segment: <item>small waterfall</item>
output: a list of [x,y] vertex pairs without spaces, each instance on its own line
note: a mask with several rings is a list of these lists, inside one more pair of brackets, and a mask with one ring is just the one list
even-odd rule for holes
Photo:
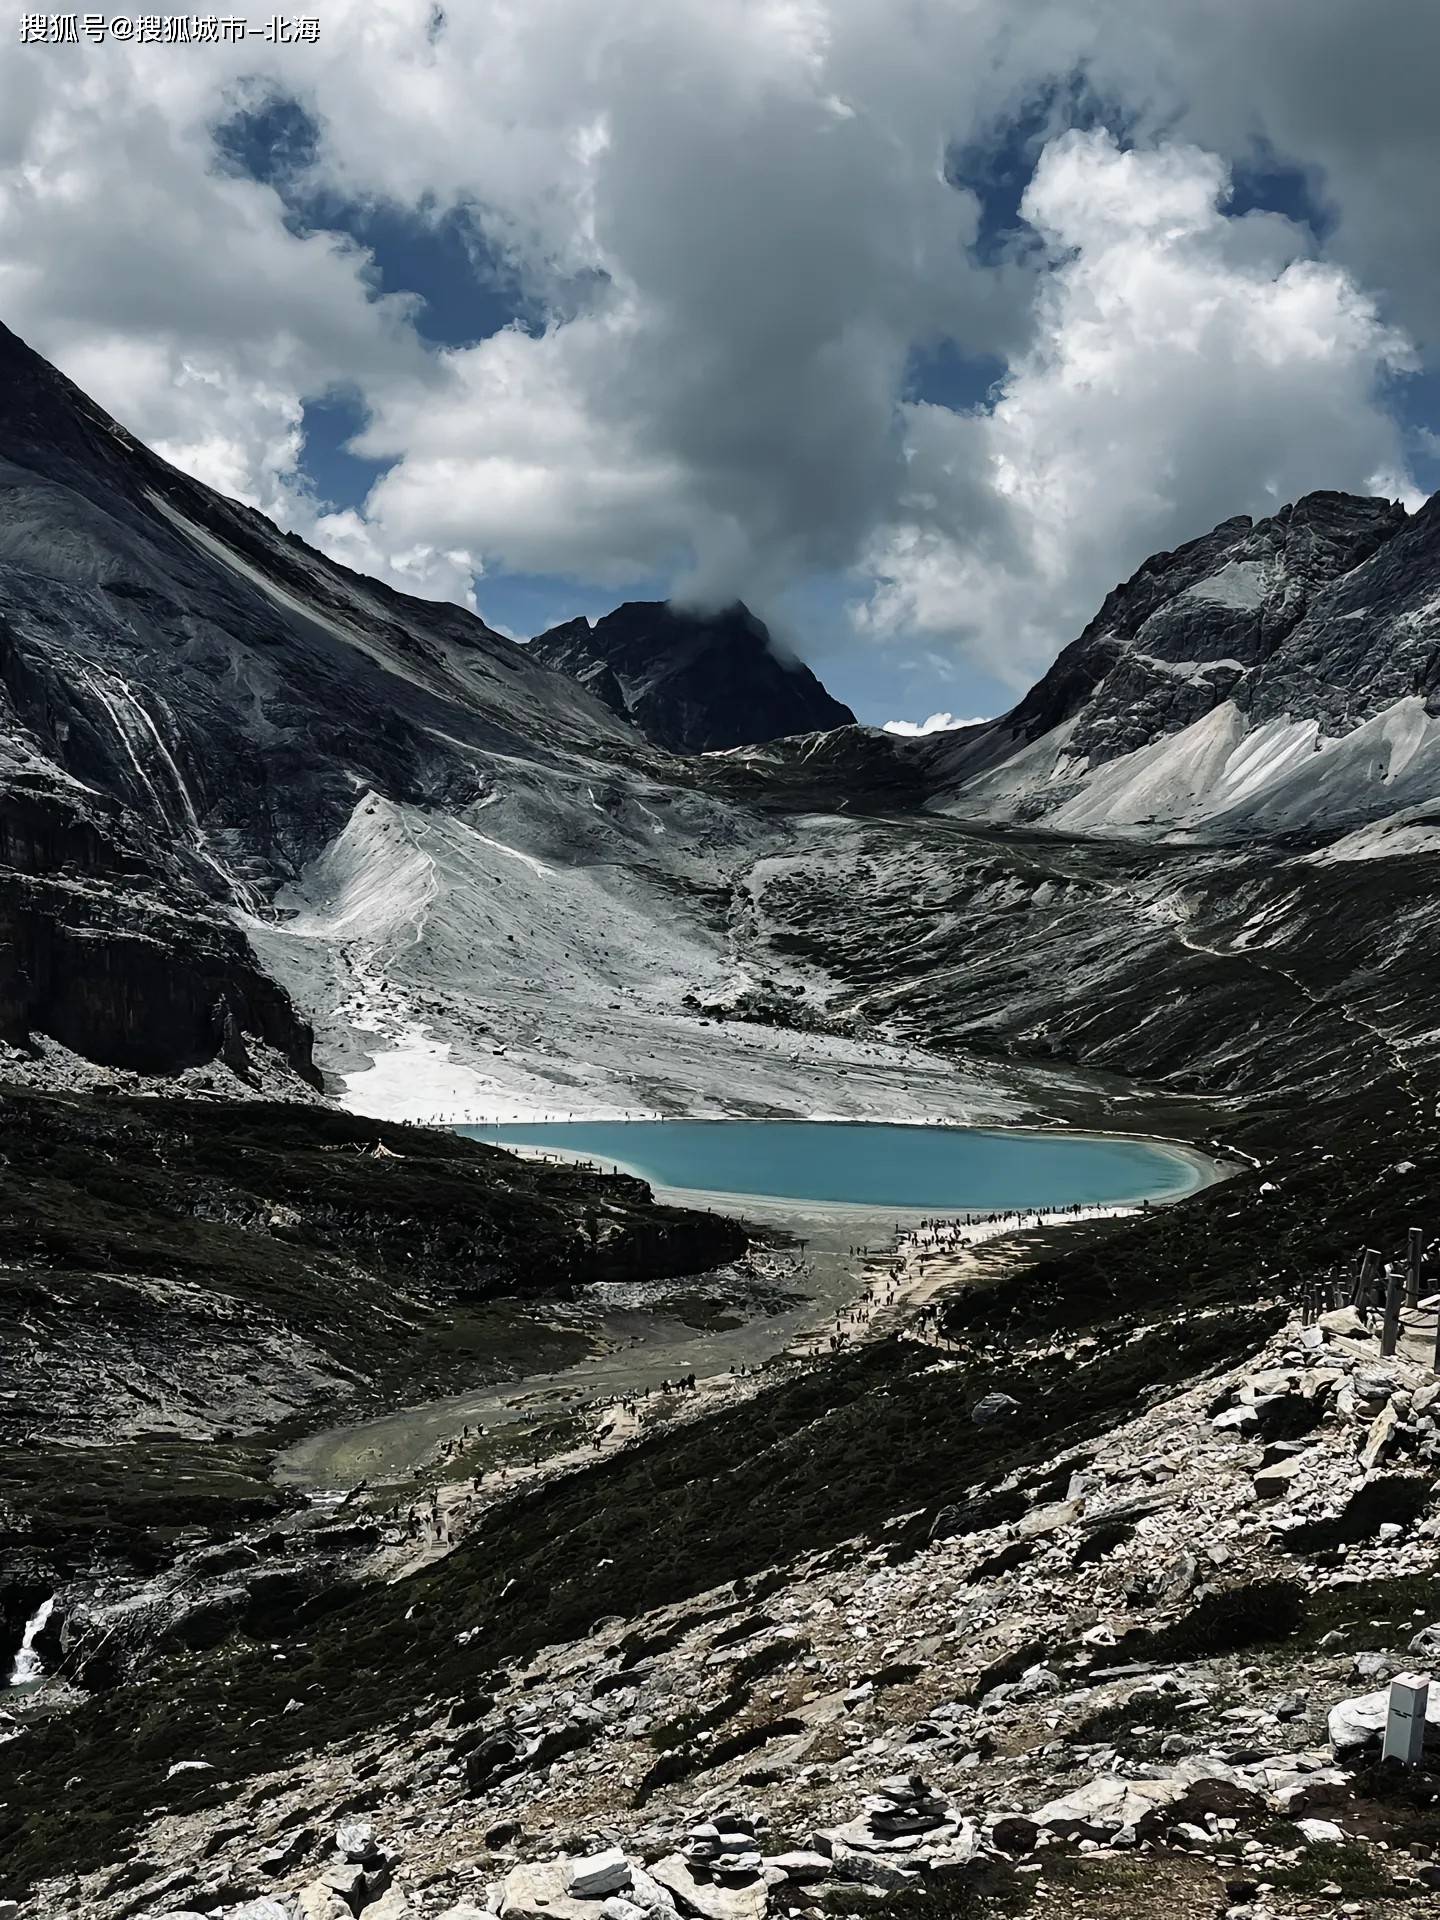
[[[113,670],[69,656],[71,666],[106,711],[138,783],[138,790],[164,822],[210,867],[243,910],[255,916],[263,915],[265,902],[257,889],[228,871],[213,853],[181,770],[153,715],[124,678]],[[157,764],[156,775],[146,766],[146,758]]]
[[34,1642],[47,1624],[53,1612],[56,1596],[45,1599],[28,1621],[14,1663],[9,1684],[13,1686],[31,1685],[43,1677],[44,1669],[39,1656],[34,1650]]

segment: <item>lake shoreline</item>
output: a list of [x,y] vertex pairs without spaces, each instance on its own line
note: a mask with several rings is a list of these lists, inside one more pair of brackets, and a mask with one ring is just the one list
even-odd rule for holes
[[[881,1214],[944,1215],[1048,1212],[1068,1204],[1117,1206],[1162,1205],[1189,1197],[1243,1170],[1240,1162],[1228,1162],[1183,1140],[1159,1135],[1051,1125],[979,1125],[969,1122],[859,1120],[816,1115],[767,1117],[673,1116],[619,1121],[585,1120],[502,1123],[495,1127],[457,1126],[455,1132],[526,1158],[552,1158],[614,1170],[647,1182],[659,1200],[675,1204],[755,1217],[758,1209],[768,1218],[777,1209],[833,1209],[837,1217]],[[930,1198],[921,1201],[870,1199],[854,1202],[782,1192],[758,1192],[744,1187],[692,1186],[662,1178],[643,1162],[591,1147],[568,1147],[559,1139],[540,1142],[507,1140],[493,1135],[553,1127],[565,1131],[591,1126],[627,1126],[810,1127],[875,1130],[902,1127],[938,1133],[964,1133],[986,1140],[1032,1139],[1102,1147],[1121,1145],[1146,1148],[1187,1173],[1184,1185],[1159,1191],[1145,1186],[1067,1201],[1044,1199]]]
[[[310,1494],[342,1486],[364,1475],[411,1472],[442,1440],[478,1419],[503,1427],[518,1423],[537,1399],[574,1401],[580,1396],[579,1412],[597,1396],[630,1392],[661,1379],[694,1373],[702,1382],[720,1377],[738,1361],[755,1368],[822,1342],[837,1314],[853,1309],[875,1277],[874,1258],[898,1252],[899,1241],[939,1215],[979,1213],[975,1242],[1011,1239],[1041,1229],[1137,1216],[1146,1207],[1174,1204],[1239,1171],[1187,1145],[1155,1142],[1188,1167],[1195,1178],[1181,1194],[1078,1205],[1074,1214],[1061,1207],[942,1209],[794,1199],[784,1196],[671,1187],[646,1179],[657,1203],[724,1213],[763,1231],[783,1233],[806,1252],[806,1295],[788,1312],[750,1317],[743,1327],[722,1332],[676,1332],[657,1314],[650,1336],[624,1352],[593,1353],[568,1368],[411,1405],[308,1434],[277,1456],[272,1474],[278,1484]],[[591,1155],[554,1148],[505,1148],[521,1157],[591,1161]]]

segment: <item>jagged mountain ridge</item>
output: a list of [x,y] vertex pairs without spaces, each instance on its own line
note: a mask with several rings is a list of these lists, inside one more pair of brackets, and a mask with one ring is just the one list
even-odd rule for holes
[[1412,516],[1390,501],[1321,492],[1253,525],[1242,516],[1172,554],[1156,555],[1108,598],[1099,615],[1018,706],[982,734],[941,744],[930,766],[935,791],[948,809],[1090,832],[1192,829],[1225,835],[1351,829],[1429,802],[1440,776],[1440,516],[1433,501]]
[[530,643],[533,655],[576,679],[618,714],[630,719],[650,740],[671,751],[686,754],[734,748],[856,723],[852,710],[833,698],[803,662],[783,659],[774,650],[767,627],[740,602],[713,613],[693,612],[667,602],[627,602],[593,624],[582,617],[547,631]]
[[991,722],[917,739],[843,730],[804,744],[781,742],[733,756],[736,788],[819,794],[852,808],[927,807],[975,821],[1038,824],[1052,831],[1233,840],[1281,834],[1366,834],[1349,852],[1414,851],[1429,844],[1422,815],[1440,786],[1440,507],[1433,499],[1413,515],[1389,500],[1318,491],[1258,522],[1239,515],[1175,551],[1155,554],[1109,595],[1098,614],[1016,706]]

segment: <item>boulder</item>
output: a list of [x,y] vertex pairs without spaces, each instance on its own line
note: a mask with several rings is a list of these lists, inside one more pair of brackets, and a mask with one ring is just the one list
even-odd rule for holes
[[1181,1797],[1185,1786],[1177,1780],[1131,1780],[1113,1776],[1101,1776],[1042,1807],[1031,1816],[1037,1826],[1063,1838],[1107,1840],[1123,1829],[1133,1829],[1137,1835],[1153,1832],[1170,1806]]
[[1345,1836],[1343,1829],[1335,1822],[1313,1817],[1305,1817],[1296,1821],[1295,1825],[1309,1844],[1328,1843],[1343,1843]]
[[1008,1419],[1020,1410],[1020,1403],[1012,1397],[1003,1393],[993,1392],[981,1397],[972,1410],[971,1417],[974,1424],[984,1426]]
[[340,1825],[336,1830],[333,1844],[344,1862],[363,1866],[379,1860],[381,1856],[375,1840],[374,1829],[369,1822],[351,1822]]
[[1409,1663],[1405,1656],[1377,1651],[1361,1651],[1354,1656],[1352,1668],[1356,1677],[1363,1680],[1386,1680],[1405,1669]]
[[366,1905],[363,1911],[368,1920],[415,1920],[414,1910],[407,1895],[400,1888],[391,1888],[380,1896],[378,1901]]
[[637,1866],[632,1868],[632,1881],[626,1897],[629,1902],[659,1920],[666,1920],[675,1913],[675,1902],[670,1892],[659,1884],[645,1869]]
[[[1382,1740],[1388,1712],[1389,1688],[1342,1701],[1330,1709],[1328,1720],[1329,1740],[1337,1755],[1357,1753]],[[1440,1687],[1431,1687],[1427,1703],[1425,1746],[1440,1745]]]
[[571,1862],[568,1892],[576,1899],[602,1899],[609,1895],[619,1893],[630,1886],[632,1874],[629,1862],[620,1848],[610,1848]]
[[505,1876],[499,1910],[500,1920],[592,1920],[596,1910],[593,1903],[573,1896],[570,1891],[571,1861],[554,1861],[516,1865]]
[[768,1901],[768,1889],[763,1877],[757,1875],[748,1881],[719,1883],[698,1866],[694,1866],[679,1853],[672,1853],[654,1864],[649,1871],[654,1881],[673,1896],[682,1911],[700,1916],[702,1920],[762,1920]]
[[1008,1815],[996,1820],[990,1831],[991,1843],[1002,1852],[1013,1855],[1028,1854],[1034,1850],[1039,1830],[1036,1822],[1022,1816]]
[[827,1855],[806,1849],[797,1849],[767,1858],[767,1867],[777,1867],[783,1871],[790,1882],[801,1884],[825,1878],[832,1872],[832,1861]]
[[354,1920],[355,1908],[322,1879],[313,1882],[302,1888],[296,1897],[300,1920]]

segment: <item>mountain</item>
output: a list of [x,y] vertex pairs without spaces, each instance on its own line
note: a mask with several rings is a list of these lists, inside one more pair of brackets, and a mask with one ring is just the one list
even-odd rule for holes
[[1212,838],[1359,828],[1428,805],[1440,782],[1440,504],[1433,500],[1412,516],[1390,501],[1320,491],[1256,523],[1240,516],[1172,553],[1157,554],[1109,596],[1097,616],[1015,708],[985,729],[942,739],[928,761],[932,796],[949,810],[996,819],[1044,821],[1052,830],[1129,833],[1182,830]]
[[[466,878],[496,897],[518,860],[476,825],[499,818],[503,800],[563,816],[567,791],[590,822],[624,816],[630,775],[647,791],[660,775],[658,756],[604,705],[463,610],[412,599],[351,573],[159,460],[7,330],[0,329],[0,925],[7,961],[0,990],[0,1034],[14,1070],[62,1073],[56,1048],[117,1070],[182,1073],[228,1062],[254,1084],[315,1083],[310,1031],[277,979],[300,974],[323,1002],[306,946],[381,941],[394,925],[413,931],[432,865],[420,843],[436,819],[475,861]],[[304,885],[315,861],[327,892],[318,918]]]
[[831,697],[808,667],[775,652],[766,626],[740,602],[713,614],[694,613],[665,602],[625,602],[593,625],[581,617],[539,635],[529,649],[536,658],[572,676],[618,714],[630,719],[652,742],[674,753],[692,754],[747,745],[854,724],[854,713]]
[[1437,845],[1429,812],[1440,783],[1440,497],[1411,515],[1389,500],[1318,491],[1258,522],[1239,515],[1175,551],[1155,554],[1109,595],[1095,617],[1015,707],[992,721],[914,740],[860,730],[742,750],[729,771],[734,790],[859,811],[923,807],[976,823],[1044,826],[1046,832],[1235,844],[1298,834],[1347,843],[1337,855],[1410,852]]
[[909,740],[848,724],[703,754],[666,752],[617,711],[640,687],[610,664],[588,687],[542,658],[604,650],[624,667],[675,641],[653,699],[733,701],[726,662],[749,659],[768,686],[820,690],[776,661],[743,609],[710,620],[645,606],[525,648],[460,608],[417,601],[352,573],[160,461],[11,335],[0,335],[0,1068],[8,1079],[79,1087],[161,1076],[180,1090],[331,1095],[357,1111],[393,1118],[636,1112],[1082,1120],[1124,1112],[1134,1126],[1255,1138],[1291,1124],[1298,1102],[1312,1127],[1356,1084],[1408,1111],[1417,1069],[1435,1053],[1425,980],[1436,899],[1432,691],[1440,578],[1436,511],[1320,493],[1255,524],[1239,518],[1139,569],[1010,714],[956,733]]

